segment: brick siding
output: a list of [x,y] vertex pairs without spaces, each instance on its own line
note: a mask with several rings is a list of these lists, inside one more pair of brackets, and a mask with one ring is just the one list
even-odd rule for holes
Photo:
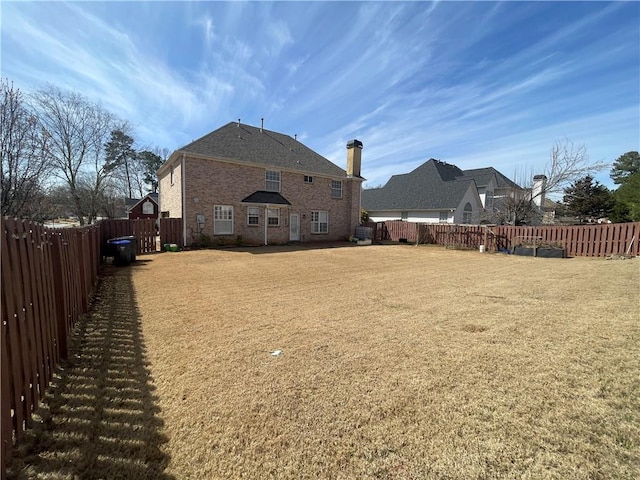
[[[235,243],[240,235],[244,244],[255,245],[265,244],[265,205],[254,205],[260,209],[258,225],[248,225],[247,212],[251,205],[241,204],[241,200],[259,190],[265,190],[265,168],[187,156],[185,160],[186,184],[186,210],[187,244],[195,243],[202,233],[212,238],[214,243]],[[282,244],[289,241],[289,214],[298,212],[300,220],[300,241],[331,241],[348,239],[360,221],[360,199],[361,179],[343,177],[343,195],[341,199],[331,198],[331,181],[339,179],[309,173],[313,178],[313,183],[304,183],[304,173],[281,171],[281,193],[292,205],[280,207],[280,225],[267,227],[268,244]],[[233,205],[234,226],[232,235],[214,235],[213,220],[214,205]],[[160,206],[162,211],[170,210],[171,216],[179,203],[173,193],[180,189],[178,168],[174,172],[175,185],[166,187],[169,170],[161,178]],[[326,234],[311,234],[311,213],[315,210],[328,211],[330,231]],[[201,228],[196,221],[196,215],[204,215],[205,221]],[[165,204],[165,193],[168,189],[169,193]]]

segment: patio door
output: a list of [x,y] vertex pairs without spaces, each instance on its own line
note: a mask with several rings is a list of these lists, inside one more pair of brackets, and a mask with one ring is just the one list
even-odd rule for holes
[[289,241],[300,241],[300,232],[299,213],[291,213],[289,217]]

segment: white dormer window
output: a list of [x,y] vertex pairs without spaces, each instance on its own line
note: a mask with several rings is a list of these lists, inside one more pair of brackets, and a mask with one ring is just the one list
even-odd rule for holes
[[154,214],[154,210],[153,203],[148,200],[143,203],[142,208],[142,213],[146,215],[152,215]]
[[281,182],[281,176],[279,171],[273,171],[267,170],[265,173],[265,190],[272,192],[280,192]]

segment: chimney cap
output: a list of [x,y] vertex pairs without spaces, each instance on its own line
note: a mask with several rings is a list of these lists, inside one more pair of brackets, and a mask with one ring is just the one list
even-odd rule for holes
[[355,139],[347,142],[347,148],[352,148],[356,147],[359,148],[363,148],[363,146],[362,142],[356,139]]
[[545,180],[547,179],[546,175],[542,174],[538,174],[540,175],[535,175],[533,178],[533,180]]

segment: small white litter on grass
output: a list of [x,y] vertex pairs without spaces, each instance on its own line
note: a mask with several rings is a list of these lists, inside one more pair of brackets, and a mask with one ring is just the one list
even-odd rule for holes
[[269,353],[273,356],[277,356],[281,355],[282,351],[283,350],[276,350]]

